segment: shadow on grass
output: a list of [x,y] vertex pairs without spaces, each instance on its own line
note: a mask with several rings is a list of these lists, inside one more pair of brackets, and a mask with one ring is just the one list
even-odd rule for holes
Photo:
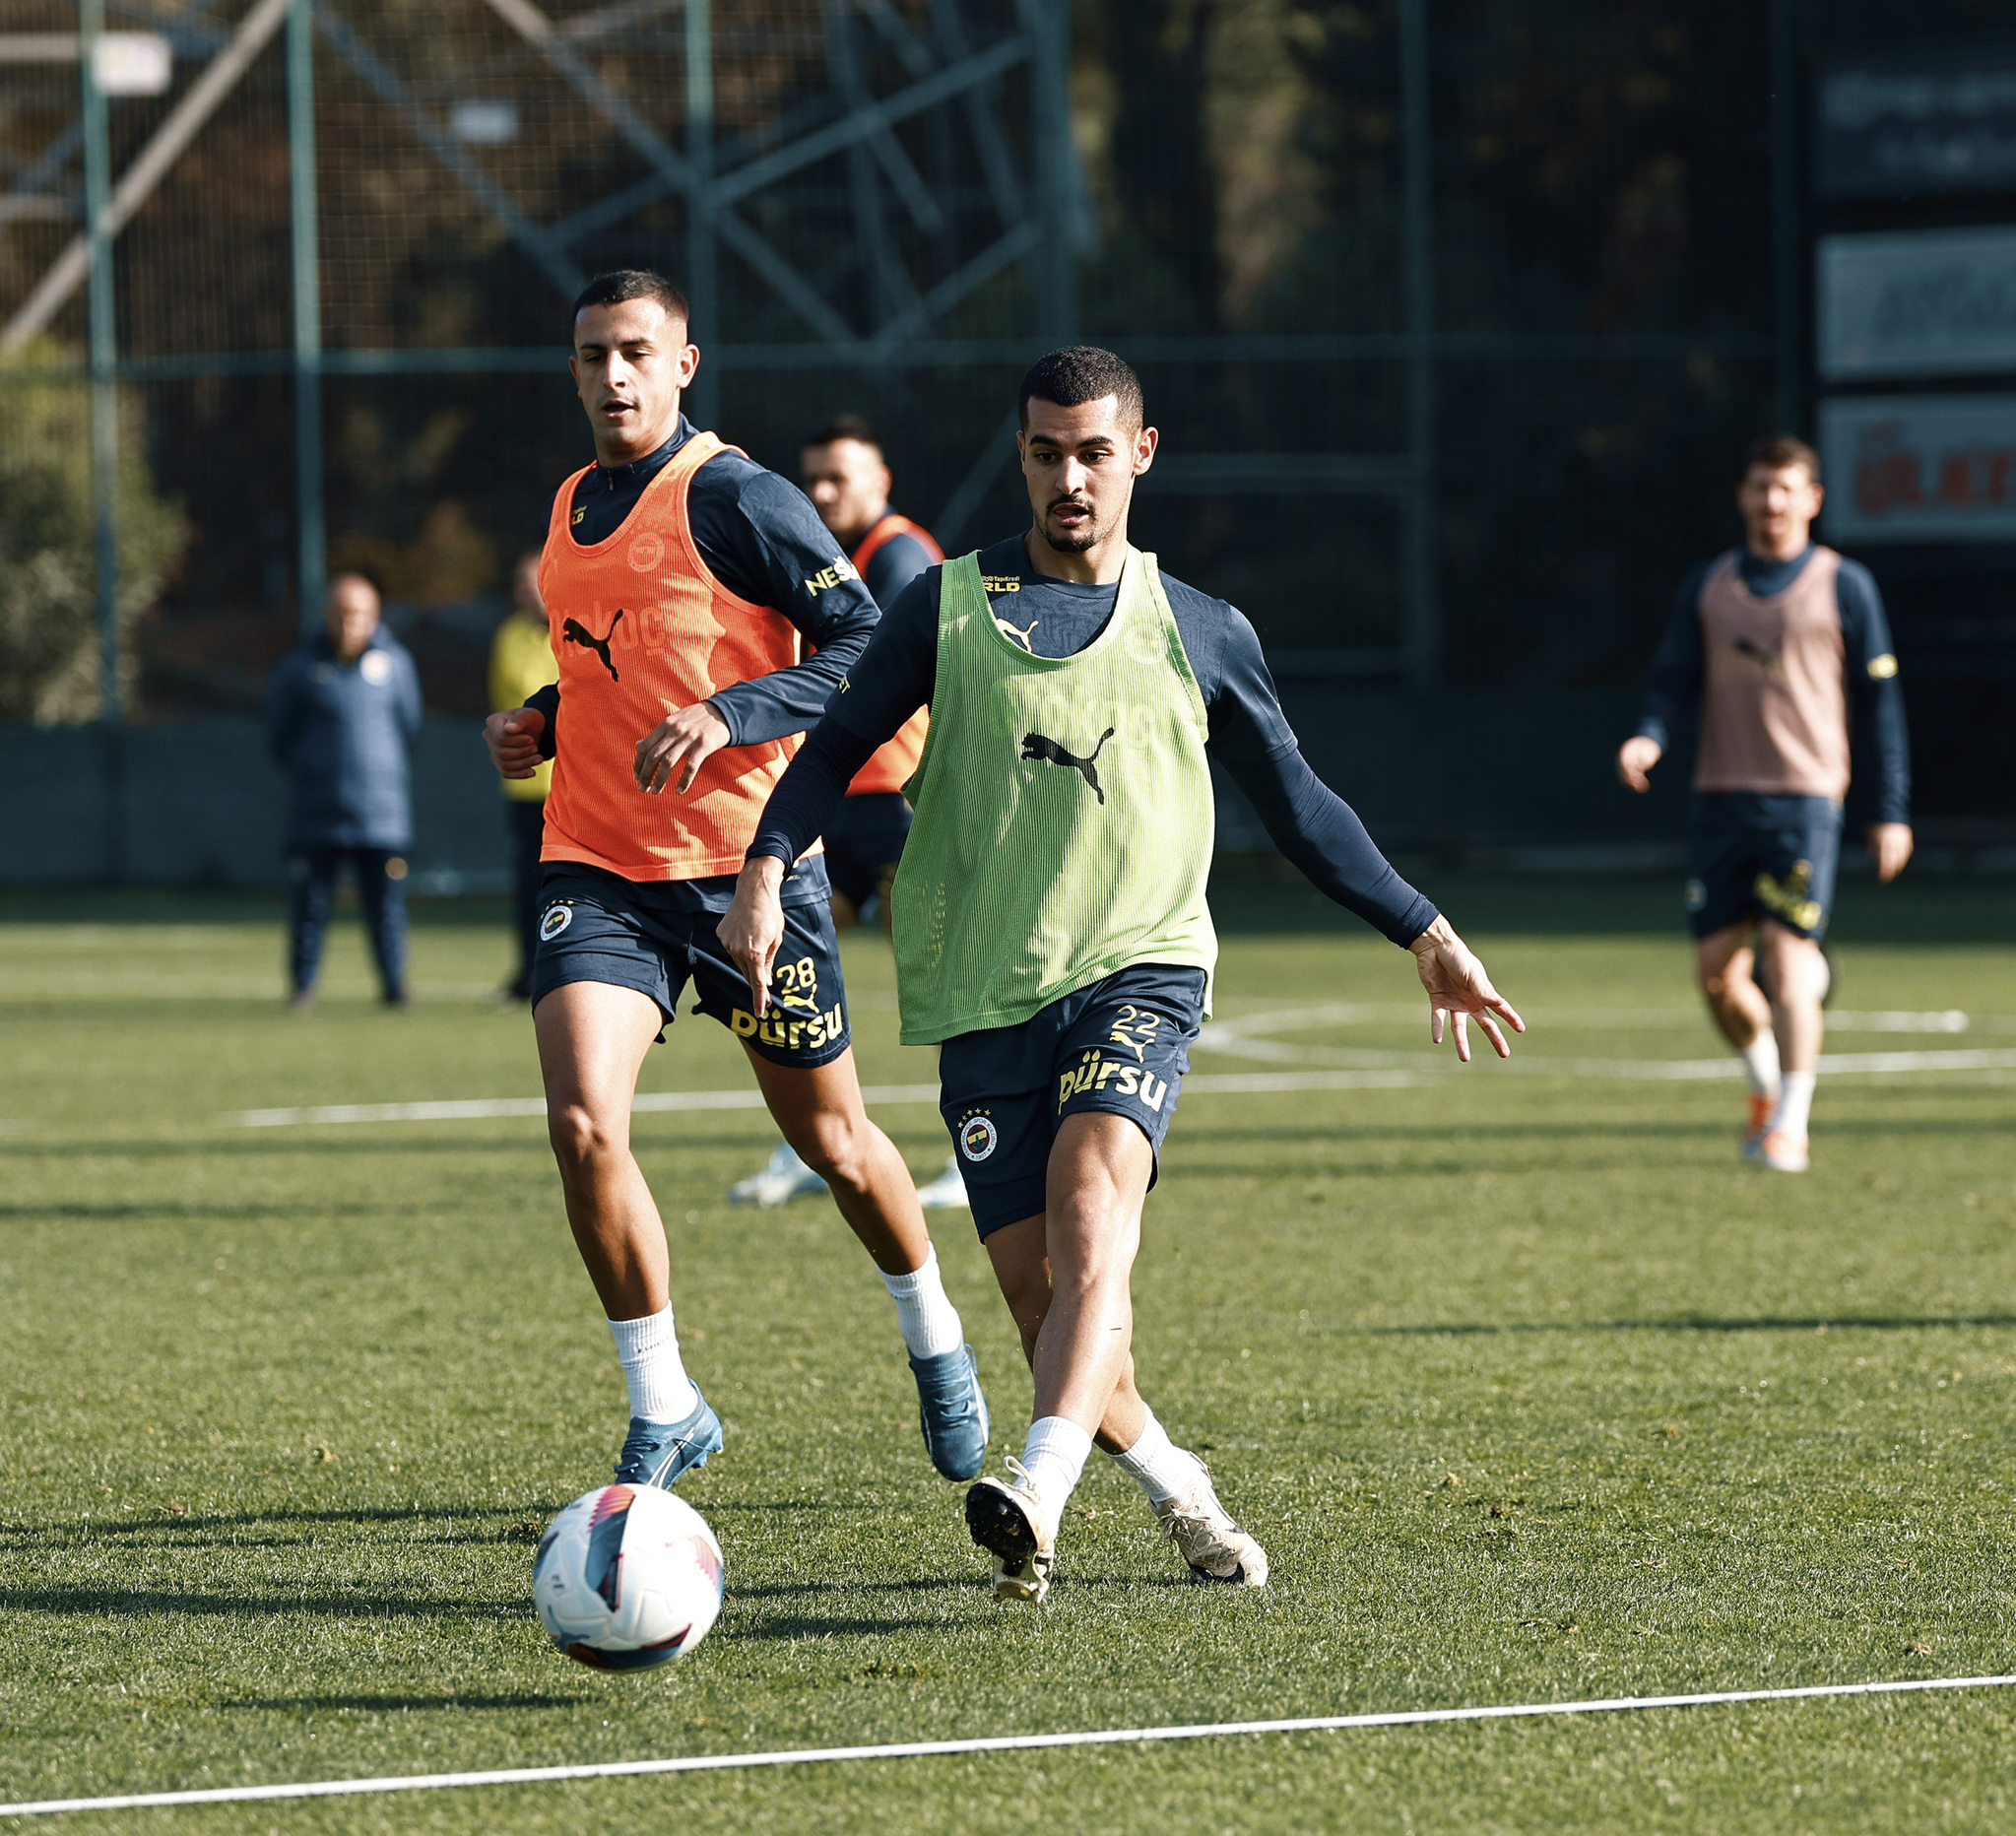
[[846,1581],[736,1585],[732,1591],[733,1598],[740,1601],[772,1600],[803,1600],[821,1597],[841,1598],[865,1595],[925,1595],[941,1593],[949,1586],[956,1586],[967,1574],[962,1570],[960,1576],[935,1575],[896,1581]]
[[[795,1614],[757,1618],[752,1624],[739,1618],[732,1629],[735,1639],[773,1642],[840,1637],[882,1638],[943,1632],[943,1622],[936,1617],[913,1616],[878,1618]],[[947,1589],[955,1584],[943,1583]]]
[[[82,1544],[122,1537],[149,1536],[149,1547],[206,1547],[216,1540],[212,1533],[229,1533],[244,1529],[295,1525],[440,1524],[481,1526],[472,1534],[449,1534],[446,1542],[531,1542],[517,1528],[526,1521],[551,1519],[565,1500],[508,1505],[445,1505],[434,1508],[364,1507],[322,1510],[281,1509],[233,1514],[166,1515],[117,1521],[67,1520],[41,1526],[0,1522],[0,1539],[35,1539],[45,1547],[52,1539]],[[261,1541],[232,1536],[228,1547],[265,1546]],[[492,1527],[497,1519],[509,1520],[500,1528]]]
[[160,1200],[129,1203],[0,1203],[0,1223],[40,1219],[119,1222],[152,1219],[175,1220],[358,1217],[384,1217],[386,1207],[349,1204],[203,1204]]
[[354,1710],[371,1713],[389,1713],[432,1710],[492,1710],[577,1708],[592,1702],[591,1697],[565,1697],[527,1692],[515,1694],[457,1693],[429,1695],[332,1695],[228,1701],[216,1705],[225,1711],[298,1712],[321,1710]]
[[1691,1318],[1588,1322],[1463,1323],[1360,1329],[1369,1337],[1440,1337],[1598,1333],[1711,1333],[1948,1330],[2016,1328],[2016,1313],[1968,1316],[1898,1316],[1862,1315],[1816,1317],[1764,1316],[1752,1318]]
[[446,1602],[360,1594],[277,1596],[207,1595],[162,1590],[120,1589],[0,1588],[0,1610],[64,1615],[121,1618],[165,1614],[181,1616],[257,1618],[298,1616],[358,1619],[423,1619],[501,1622],[528,1620],[532,1611],[529,1600]]

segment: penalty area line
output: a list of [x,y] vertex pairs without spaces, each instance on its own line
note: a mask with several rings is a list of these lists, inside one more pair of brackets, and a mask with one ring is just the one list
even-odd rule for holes
[[1794,1686],[1769,1689],[1381,1712],[1336,1716],[996,1737],[754,1753],[734,1753],[543,1767],[191,1790],[0,1804],[0,1816],[26,1816],[82,1811],[383,1794],[399,1792],[543,1783],[866,1760],[882,1760],[1254,1736],[1322,1733],[1353,1730],[1987,1688],[2016,1685],[2016,1674]]

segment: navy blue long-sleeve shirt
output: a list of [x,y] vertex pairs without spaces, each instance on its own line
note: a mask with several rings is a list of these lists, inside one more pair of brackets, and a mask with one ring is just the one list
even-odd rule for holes
[[[1908,822],[1911,815],[1908,730],[1901,687],[1895,671],[1891,637],[1879,591],[1867,567],[1844,557],[1839,568],[1837,596],[1854,734],[1873,753],[1875,785],[1869,813],[1872,822]],[[1699,603],[1705,582],[1721,556],[1690,568],[1674,595],[1665,628],[1649,672],[1648,688],[1638,733],[1669,751],[1673,729],[1697,707],[1702,694],[1706,664]],[[1736,552],[1738,573],[1751,594],[1766,599],[1790,588],[1816,551],[1810,544],[1798,557],[1783,561],[1758,556],[1746,546]]]
[[413,657],[382,623],[358,657],[343,663],[326,633],[312,635],[282,659],[268,682],[265,713],[269,752],[290,775],[291,791],[287,845],[290,850],[359,847],[406,849],[412,845],[410,746],[421,725],[423,705]]
[[[1309,767],[1281,708],[1256,633],[1238,610],[1164,574],[1163,586],[1207,711],[1207,746],[1249,800],[1277,846],[1322,891],[1404,947],[1438,916],[1436,906],[1402,880],[1376,847],[1357,817]],[[936,680],[941,567],[932,566],[903,589],[772,795],[749,854],[794,862],[823,829],[857,770],[932,694]],[[1034,654],[1060,658],[1077,653],[1103,629],[1117,603],[1118,585],[1084,585],[1036,573],[1019,534],[981,551],[978,566],[998,624]]]

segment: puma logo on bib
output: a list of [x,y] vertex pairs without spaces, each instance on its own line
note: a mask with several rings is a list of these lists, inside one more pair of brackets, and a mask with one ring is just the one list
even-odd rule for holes
[[1110,727],[1105,730],[1090,755],[1081,757],[1071,752],[1058,742],[1034,731],[1024,736],[1020,757],[1024,760],[1047,760],[1079,772],[1102,806],[1106,802],[1094,762],[1105,742],[1113,736],[1115,729]]
[[622,609],[618,608],[611,624],[610,633],[598,639],[576,620],[570,617],[563,622],[563,641],[578,644],[595,652],[611,675],[613,681],[619,681],[619,676],[611,658],[611,645],[616,627],[624,615]]

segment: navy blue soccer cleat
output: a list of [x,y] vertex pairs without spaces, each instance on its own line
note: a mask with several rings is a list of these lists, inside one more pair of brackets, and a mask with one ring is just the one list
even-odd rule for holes
[[686,1417],[673,1424],[657,1423],[632,1415],[623,1445],[615,1467],[615,1479],[619,1483],[671,1489],[686,1471],[703,1466],[710,1455],[721,1450],[724,1440],[720,1421],[695,1385],[696,1407]]
[[913,1355],[908,1359],[919,1386],[921,1427],[934,1468],[948,1480],[962,1481],[974,1478],[984,1466],[991,1421],[977,1372],[977,1361],[970,1345],[957,1350],[920,1359]]

